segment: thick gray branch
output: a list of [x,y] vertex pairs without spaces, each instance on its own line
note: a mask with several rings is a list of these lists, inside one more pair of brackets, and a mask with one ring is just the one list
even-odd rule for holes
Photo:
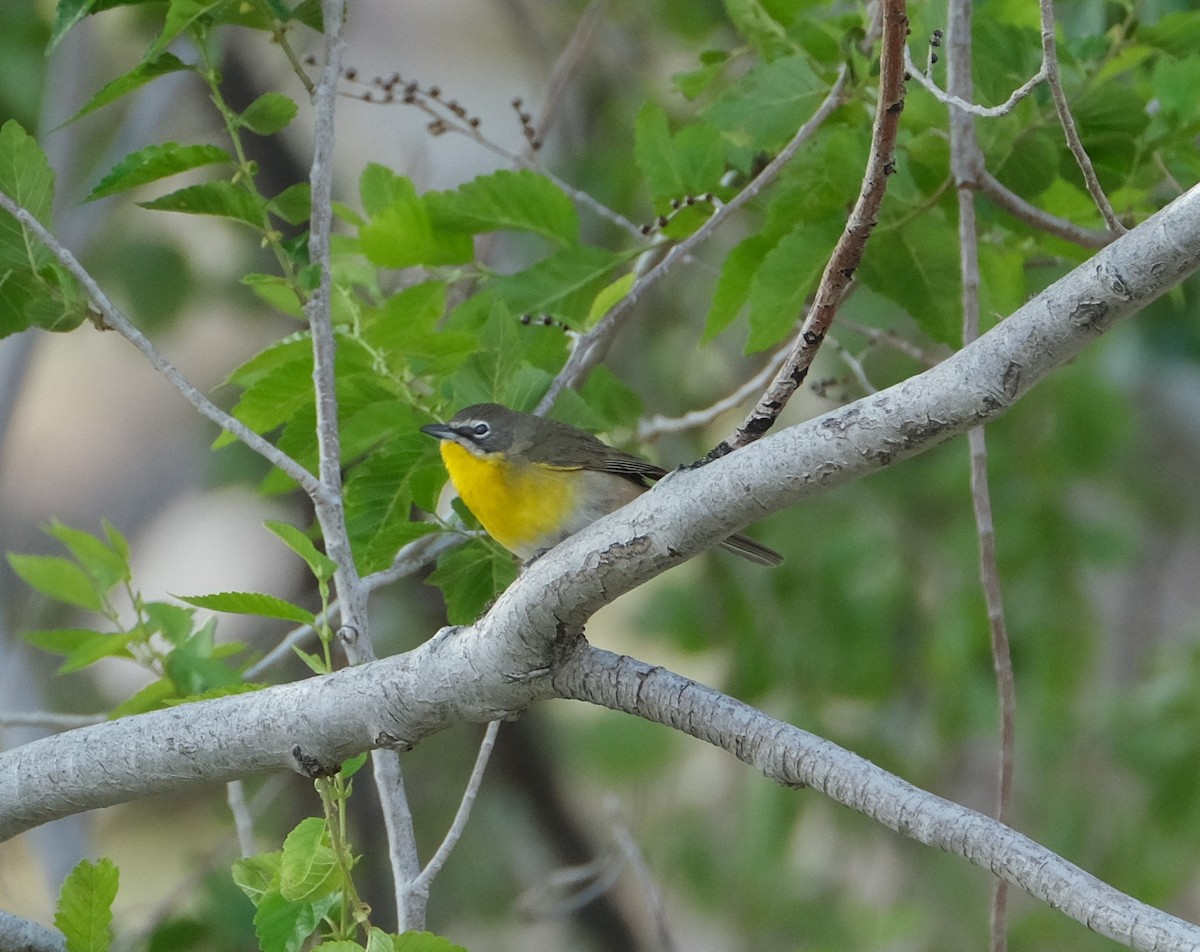
[[994,819],[921,790],[868,761],[824,739],[777,720],[748,705],[664,669],[592,647],[579,653],[557,671],[553,682],[563,696],[630,713],[689,734],[725,750],[783,785],[810,787],[908,837],[965,858],[1058,909],[1097,932],[1134,948],[1173,952],[1193,952],[1200,944],[1200,928],[1128,897],[1025,836]]

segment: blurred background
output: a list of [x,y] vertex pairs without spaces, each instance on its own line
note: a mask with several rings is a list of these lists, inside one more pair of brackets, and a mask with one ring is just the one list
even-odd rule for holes
[[[988,430],[991,482],[1018,697],[1015,827],[1120,889],[1191,920],[1200,919],[1200,495],[1200,326],[1194,280],[1101,340]],[[465,840],[434,887],[429,927],[473,950],[602,950],[957,949],[987,942],[990,876],[909,842],[811,792],[782,790],[721,752],[628,717],[563,702],[542,705],[504,728]],[[587,630],[594,643],[673,668],[853,750],[922,787],[985,812],[994,809],[998,720],[963,440],[762,523],[753,534],[786,555],[785,567],[771,573],[710,553],[609,606]],[[315,606],[307,574],[260,525],[267,517],[307,524],[303,500],[256,493],[265,466],[239,447],[210,451],[216,435],[122,338],[85,325],[69,335],[29,331],[0,341],[0,542],[7,552],[57,552],[39,526],[54,518],[93,533],[106,518],[131,539],[136,582],[147,598],[229,590],[265,591]],[[7,0],[0,7],[0,120],[16,118],[41,141],[57,174],[56,233],[186,376],[225,407],[237,398],[224,377],[257,349],[296,329],[238,283],[242,273],[270,267],[257,243],[220,220],[140,210],[128,195],[81,203],[116,160],[151,141],[219,142],[222,130],[202,85],[187,73],[164,77],[118,105],[63,125],[102,85],[134,65],[156,27],[137,7],[86,18],[46,57],[53,3]],[[704,50],[737,45],[720,2],[359,1],[351,5],[346,63],[364,77],[394,73],[440,87],[480,118],[487,137],[514,152],[525,147],[512,99],[537,115],[552,90],[555,117],[542,158],[549,169],[636,222],[654,215],[630,158],[634,115],[650,99],[683,116],[691,108],[669,82]],[[216,786],[61,820],[0,845],[0,908],[50,924],[58,884],[81,856],[109,855],[122,869],[116,926],[120,948],[243,950],[253,948],[252,908],[227,875],[237,850],[223,789]],[[651,413],[683,414],[730,392],[766,362],[727,337],[700,349],[701,322],[730,233],[645,300],[608,363]],[[66,677],[17,633],[73,622],[0,566],[0,712],[104,713],[149,679],[132,663],[112,661]],[[447,188],[509,163],[464,137],[430,135],[421,112],[344,97],[338,104],[340,191],[352,205],[362,165],[379,161],[412,178],[419,190]],[[482,734],[472,727],[436,736],[402,758],[425,857],[451,820]],[[224,96],[236,107],[273,88],[303,101],[301,86],[262,36],[229,30],[223,43]],[[445,623],[439,593],[416,577],[375,596],[378,653],[408,651]],[[274,849],[296,820],[319,809],[311,787],[292,776],[247,781],[260,848]],[[385,925],[393,925],[386,855],[370,784],[362,773],[354,805],[363,894]],[[1013,947],[1103,949],[1109,944],[1018,894],[1012,898]],[[862,394],[852,368],[829,347],[785,419],[793,423]],[[263,175],[283,186],[307,178],[306,116],[284,136],[256,139]],[[835,326],[836,339],[880,388],[921,368],[911,356]],[[898,308],[864,291],[844,315],[940,353]],[[1074,37],[1101,37],[1134,6],[1060,3],[1064,27]],[[697,457],[740,418],[643,448],[665,466]],[[222,616],[218,633],[268,651],[287,629]],[[1062,260],[1026,261],[1029,292],[1066,270]],[[0,743],[10,748],[45,732],[0,723]],[[296,662],[271,672],[280,681],[306,674]],[[612,227],[583,217],[599,244]],[[916,25],[930,30],[944,13],[929,9]],[[1151,20],[1170,5],[1136,5]]]

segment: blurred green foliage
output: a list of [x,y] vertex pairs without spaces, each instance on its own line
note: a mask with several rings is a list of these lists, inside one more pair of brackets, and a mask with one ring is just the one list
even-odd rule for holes
[[[987,431],[992,500],[1018,696],[1015,826],[1126,892],[1195,918],[1200,815],[1200,613],[1188,567],[1196,566],[1200,505],[1191,489],[1200,459],[1200,349],[1195,282],[1189,282],[1061,370]],[[843,63],[850,69],[850,97],[767,191],[697,253],[703,260],[647,294],[604,367],[553,412],[627,443],[640,415],[702,408],[736,387],[793,329],[855,196],[866,158],[877,71],[863,10],[802,0],[612,3],[607,25],[636,68],[598,61],[578,79],[588,135],[554,143],[547,168],[634,222],[668,216],[667,238],[686,237],[775,153],[820,102]],[[588,631],[596,641],[669,665],[846,747],[924,787],[982,810],[993,809],[998,707],[981,588],[965,444],[960,441],[771,518],[753,531],[787,558],[770,572],[710,554],[631,596]],[[489,948],[528,948],[511,926],[515,905],[568,861],[542,796],[557,792],[600,853],[613,837],[605,796],[617,798],[681,936],[711,930],[714,949],[961,949],[986,942],[990,877],[958,860],[914,846],[809,792],[783,790],[692,741],[617,715],[552,704],[531,714],[521,755],[542,757],[547,773],[495,768],[463,844],[435,888],[432,923],[447,936],[489,934]],[[519,318],[548,316],[579,333],[624,293],[646,239],[592,213],[549,175],[504,169],[441,192],[423,192],[399,170],[364,161],[353,193],[338,196],[334,302],[348,519],[361,571],[384,569],[401,545],[439,527],[412,514],[435,511],[443,477],[435,446],[416,428],[479,399],[534,407],[570,350],[564,332]],[[1084,143],[1121,218],[1135,225],[1199,178],[1200,14],[1185,3],[1077,3],[1056,4],[1064,85]],[[957,217],[943,107],[910,83],[889,197],[834,335],[876,388],[918,373],[922,363],[860,328],[888,332],[935,357],[960,341]],[[309,211],[304,182],[268,197],[238,150],[242,133],[273,134],[292,121],[294,103],[276,92],[241,112],[222,110],[230,143],[138,149],[101,180],[105,195],[134,190],[143,207],[234,220],[271,253],[267,264],[236,244],[244,282],[262,305],[295,322],[315,285],[305,243],[282,236]],[[976,122],[988,169],[1018,196],[1086,228],[1102,227],[1043,88],[1001,118]],[[237,417],[310,467],[316,463],[310,346],[300,325],[231,371]],[[1090,254],[979,201],[984,321],[995,322]],[[184,68],[214,84],[215,34],[270,25],[312,30],[311,11],[264,3],[207,8],[193,38],[209,59],[178,60],[160,50],[175,34],[148,15],[150,52],[89,101],[96,110]],[[1017,0],[975,2],[975,98],[997,104],[1038,68],[1040,45],[1035,5]],[[96,256],[145,320],[165,318],[193,293],[184,256],[122,236]],[[72,286],[10,228],[0,230],[0,254],[14,275],[4,333],[83,318]],[[411,793],[426,856],[451,817],[476,737],[435,738],[408,756]],[[450,621],[470,621],[514,575],[514,563],[494,546],[478,540],[445,556],[428,581],[441,589]],[[239,948],[251,914],[216,880],[152,936],[150,947]],[[0,81],[0,114],[20,118],[0,136],[0,159],[32,171],[42,215],[52,177],[31,151],[39,71]],[[1013,902],[1012,947],[1102,949],[1111,945],[1042,906]],[[377,628],[425,637],[444,619],[425,587],[406,582],[384,597]],[[795,420],[862,394],[846,365],[827,347],[811,377],[827,385],[795,399]],[[48,40],[51,23],[20,4],[0,11],[0,51],[23,63]],[[698,457],[723,434],[727,421],[652,448],[664,466]],[[925,62],[924,38],[945,25],[945,3],[911,8],[913,59]],[[351,834],[361,852],[383,851],[373,814]],[[211,179],[164,194],[163,178],[204,167]],[[595,930],[569,933],[576,948],[620,948]],[[636,885],[616,900],[635,919],[647,915]],[[291,481],[271,471],[261,488],[290,492]],[[171,280],[136,281],[139,262]],[[271,819],[269,834],[281,839],[290,825]],[[701,197],[677,215],[672,200]]]

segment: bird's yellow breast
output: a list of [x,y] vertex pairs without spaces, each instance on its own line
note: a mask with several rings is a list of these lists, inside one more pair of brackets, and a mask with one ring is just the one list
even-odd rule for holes
[[503,546],[525,560],[552,546],[576,530],[576,481],[580,475],[579,470],[557,468],[526,462],[514,462],[500,453],[477,456],[455,442],[443,440],[440,447],[441,456],[459,496],[491,536]]

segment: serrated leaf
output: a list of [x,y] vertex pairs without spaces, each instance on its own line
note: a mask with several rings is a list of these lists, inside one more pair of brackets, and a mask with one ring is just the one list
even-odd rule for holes
[[106,636],[106,633],[84,628],[57,628],[53,629],[33,630],[20,632],[21,638],[43,651],[68,657],[93,638]]
[[116,866],[105,857],[94,863],[82,859],[68,875],[60,891],[54,922],[65,938],[67,952],[108,952],[111,942],[110,928],[112,917],[111,907],[118,891],[119,873]]
[[219,687],[211,688],[201,692],[181,697],[164,699],[163,707],[171,707],[184,704],[255,692],[270,687],[265,683],[240,682]]
[[788,335],[797,325],[806,297],[812,293],[840,233],[840,228],[835,222],[800,226],[781,238],[764,257],[752,280],[749,296],[750,309],[749,316],[750,331],[746,346],[746,352],[755,352],[774,345]]
[[228,613],[253,615],[281,619],[306,624],[312,624],[316,618],[310,611],[280,598],[262,593],[242,592],[224,592],[209,595],[191,596],[173,596],[186,603],[201,608]]
[[57,670],[57,674],[67,674],[84,668],[106,657],[132,657],[129,645],[133,638],[130,633],[118,632],[114,633],[98,633],[78,646]]
[[130,571],[125,557],[104,541],[90,534],[53,520],[44,530],[66,547],[80,564],[97,582],[101,590],[106,592],[120,582],[130,580]]
[[260,434],[267,433],[294,418],[300,408],[311,404],[314,398],[311,372],[312,364],[311,354],[306,343],[299,357],[289,362],[272,366],[262,374],[255,374],[242,384],[245,388],[233,410],[233,415],[247,426]]
[[587,245],[577,245],[562,249],[523,271],[490,280],[486,288],[499,297],[513,314],[549,314],[570,324],[579,325],[586,319],[595,298],[609,281],[612,273],[628,256]]
[[287,523],[268,519],[263,525],[282,541],[294,552],[303,559],[317,578],[323,580],[328,580],[332,578],[337,569],[337,563],[321,552],[317,550],[312,540],[297,528]]
[[227,2],[227,0],[170,0],[163,29],[150,47],[150,54],[154,55],[165,49],[177,37],[197,21]]
[[140,87],[162,76],[181,71],[191,71],[192,67],[182,61],[171,53],[163,52],[157,56],[148,58],[133,69],[105,85],[79,110],[63,125],[69,124],[94,111],[113,102]]
[[294,225],[301,225],[311,217],[311,185],[306,182],[299,182],[288,187],[271,199],[268,204],[269,210],[287,223]]
[[395,940],[393,936],[385,932],[377,926],[373,926],[369,934],[366,948],[366,952],[394,952],[395,948]]
[[284,898],[278,890],[270,890],[260,900],[254,918],[255,932],[262,952],[299,952],[306,940],[313,934],[323,917],[339,899],[336,895],[325,896],[312,902],[293,902]]
[[432,933],[407,931],[397,937],[394,948],[396,952],[467,952],[467,950],[445,938]]
[[261,232],[265,227],[266,204],[263,199],[230,182],[218,181],[190,186],[152,200],[138,203],[142,208],[223,217],[244,223]]
[[283,130],[293,121],[298,112],[298,106],[292,99],[278,92],[267,92],[257,98],[237,117],[239,124],[259,135],[269,135]]
[[336,854],[331,846],[324,818],[310,817],[301,821],[285,838],[282,849],[280,876],[280,893],[286,899],[293,902],[313,899],[340,885],[340,874]]
[[919,227],[896,229],[875,229],[857,276],[865,285],[904,308],[931,339],[952,346],[961,346],[961,319],[958,306],[960,278],[955,230],[942,218],[930,212],[924,216]]
[[441,555],[437,567],[426,579],[427,583],[434,585],[442,591],[446,604],[447,616],[451,624],[470,624],[480,616],[488,604],[516,578],[517,568],[514,560],[506,554],[501,554],[489,543],[477,539]]
[[49,55],[70,29],[89,14],[96,0],[59,0],[54,24],[46,48],[46,54]]
[[210,145],[185,145],[169,142],[149,146],[128,155],[114,166],[89,195],[85,201],[90,201],[189,170],[207,165],[232,161],[232,157],[222,148]]
[[280,851],[273,851],[239,859],[233,863],[231,874],[234,882],[256,906],[262,897],[273,887],[277,889],[281,859]]
[[829,88],[813,71],[804,55],[793,55],[758,65],[721,94],[704,113],[705,117],[723,131],[739,167],[746,170],[757,153],[777,151],[810,116]]
[[500,170],[488,175],[481,176],[451,191],[429,193],[424,196],[434,227],[468,232],[472,234],[502,230],[527,231],[567,244],[578,240],[579,222],[574,206],[565,193],[545,177],[530,170]]
[[152,601],[144,605],[143,610],[147,618],[147,627],[151,633],[160,633],[170,643],[176,645],[183,644],[193,633],[195,618],[193,609],[159,601]]
[[699,122],[685,127],[673,136],[670,132],[665,111],[659,105],[647,103],[639,113],[635,125],[635,160],[646,178],[653,198],[661,200],[702,194],[716,187],[724,168],[724,149],[719,130],[709,122]]
[[165,701],[180,696],[174,683],[169,677],[164,677],[151,682],[109,713],[109,719],[113,720],[126,716],[143,713],[165,707]]
[[392,174],[389,179],[378,173],[364,173],[362,186],[364,205],[374,209],[384,199],[391,197],[387,204],[373,212],[371,219],[359,229],[359,240],[362,253],[378,267],[399,268],[421,265],[461,264],[471,261],[475,250],[470,234],[434,227],[429,209],[408,180]]
[[84,571],[75,563],[60,557],[9,553],[7,558],[14,571],[26,584],[51,598],[92,611],[99,612],[103,611],[103,602],[92,581]]
[[703,341],[710,341],[730,325],[747,301],[754,277],[765,256],[777,243],[779,237],[756,234],[744,239],[729,252],[721,270],[706,319]]
[[[45,154],[35,140],[14,120],[10,119],[0,126],[0,189],[44,224],[51,219],[55,178]],[[36,271],[41,265],[49,261],[49,254],[38,242],[34,242],[32,252],[27,244],[23,227],[8,213],[0,211],[0,275],[8,268]]]

